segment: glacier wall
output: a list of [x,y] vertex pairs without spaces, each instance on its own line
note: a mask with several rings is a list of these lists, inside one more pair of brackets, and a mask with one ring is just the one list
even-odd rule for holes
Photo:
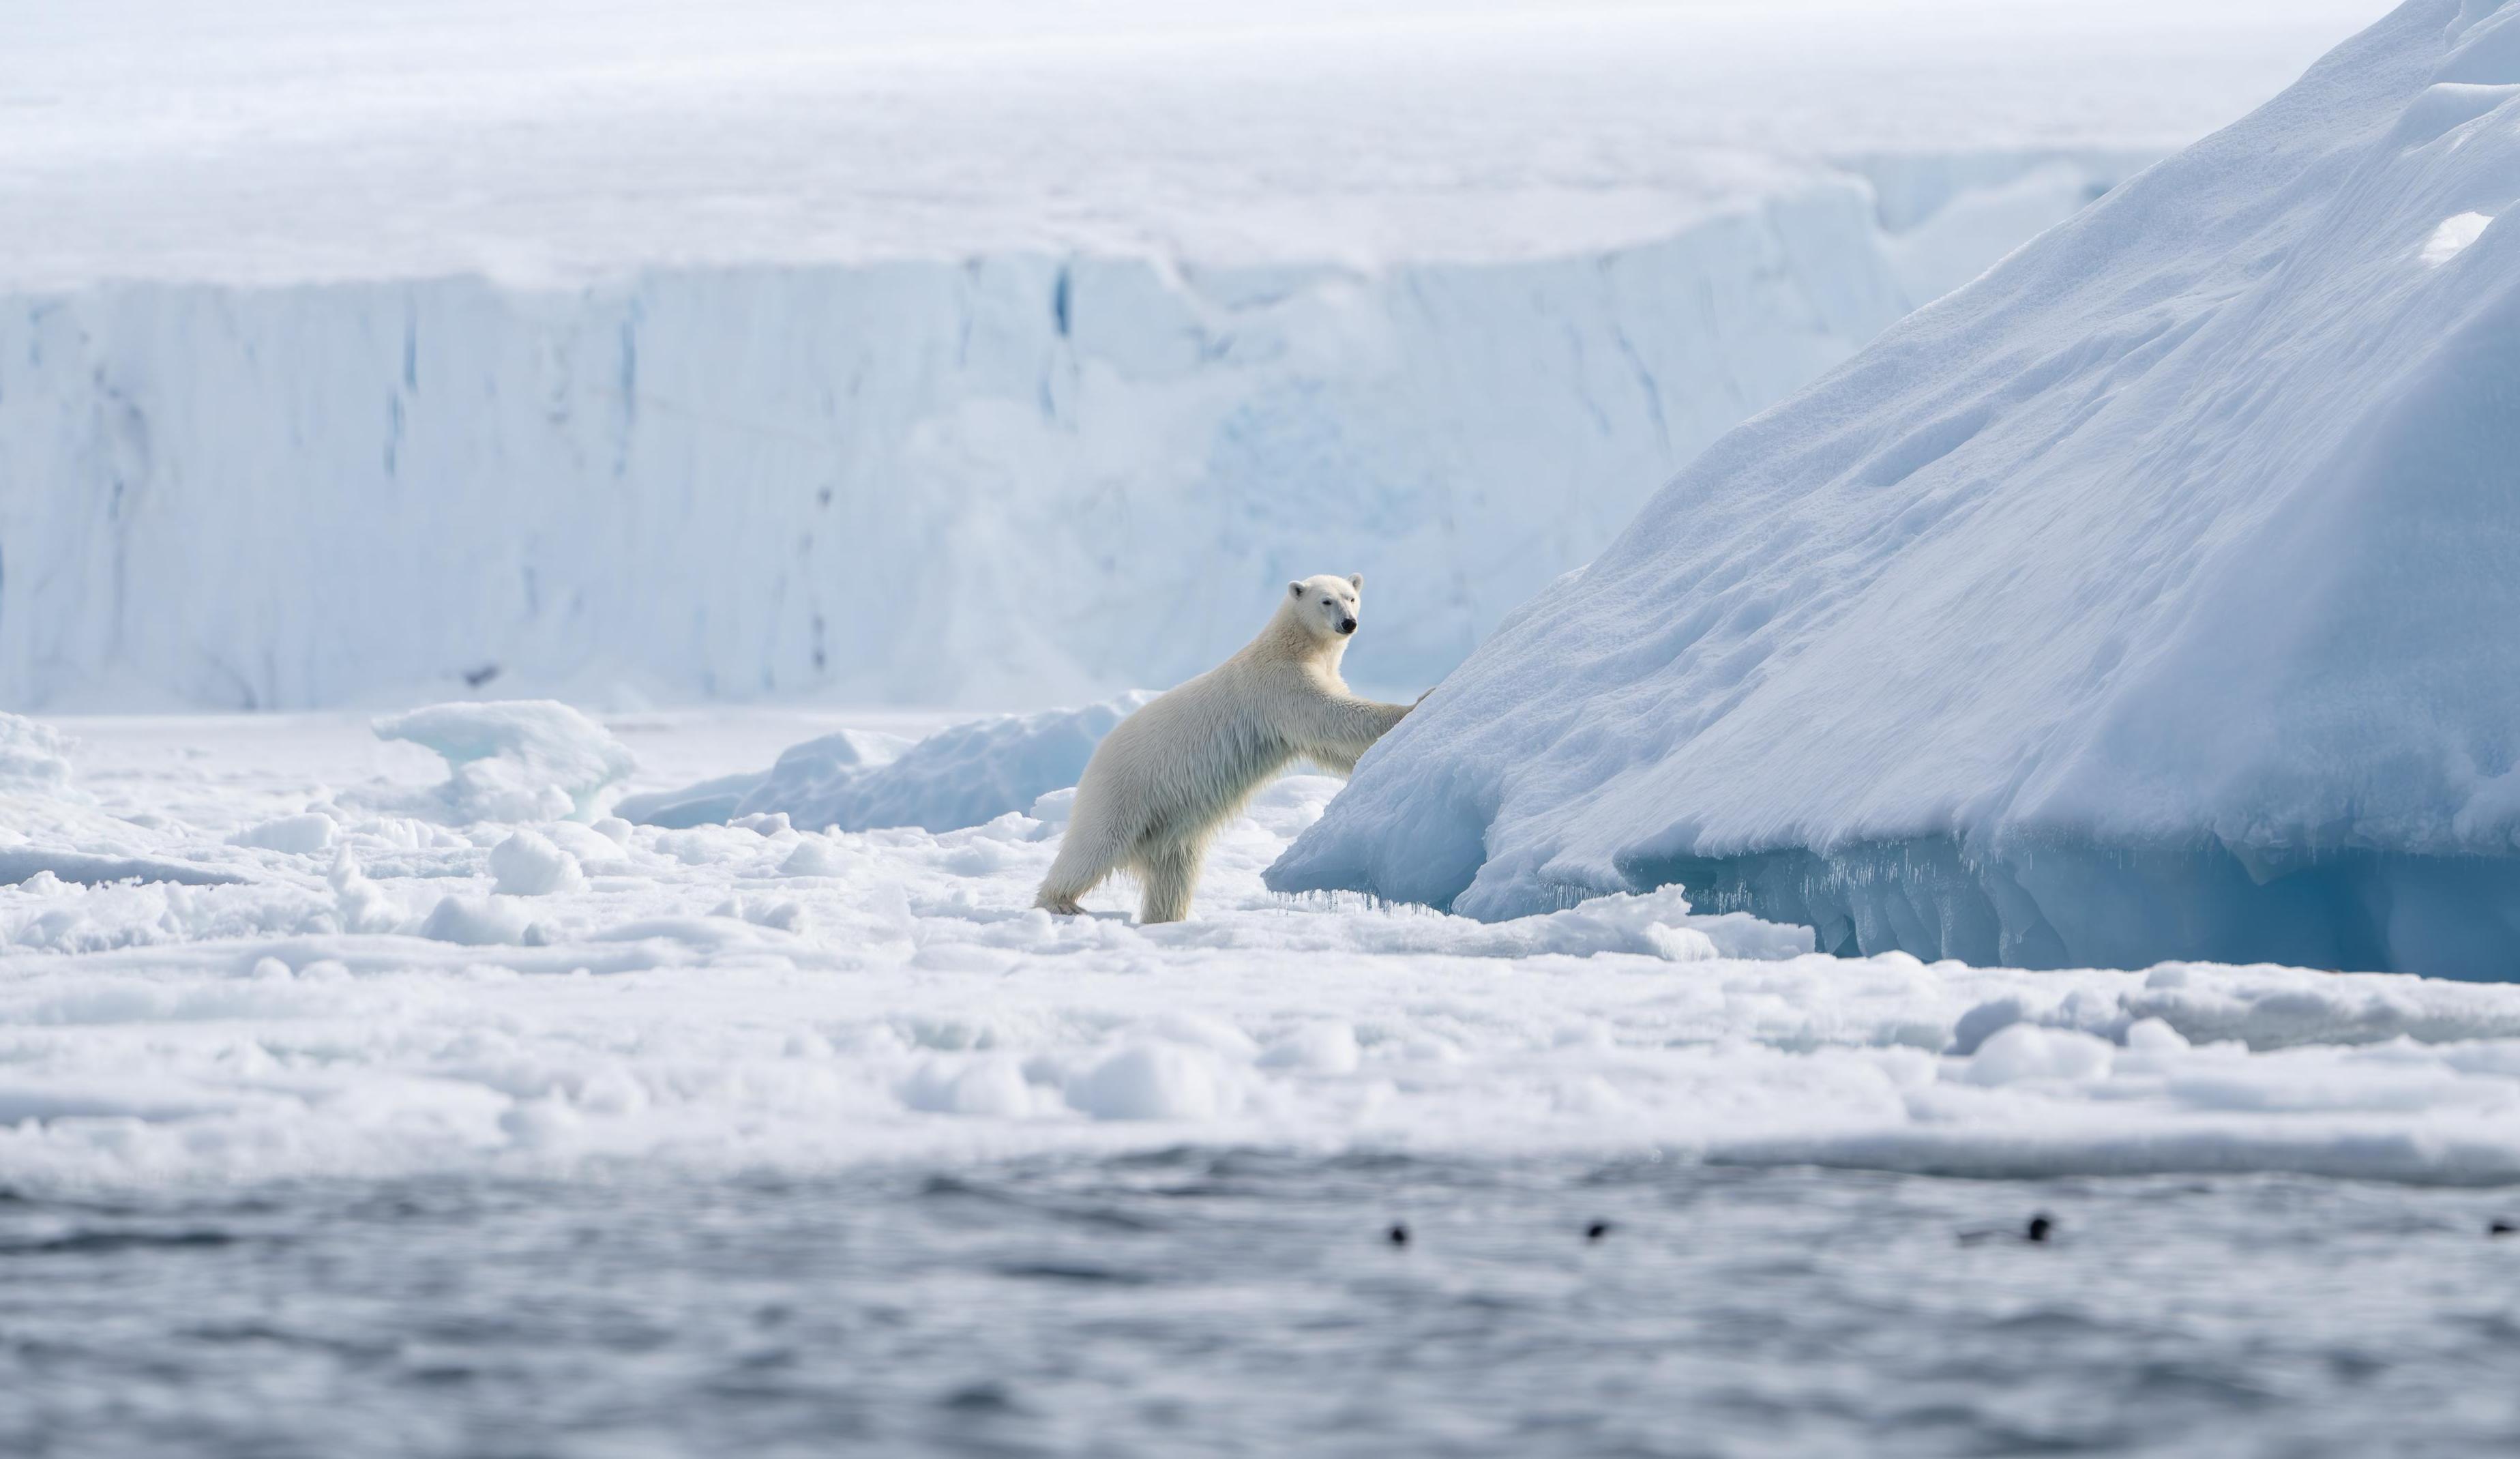
[[1403,687],[1439,679],[1513,606],[1601,548],[1653,487],[1724,431],[1837,364],[1895,320],[2108,189],[2141,159],[2092,152],[1851,160],[1800,188],[1644,246],[1538,261],[1211,267],[1172,259],[1014,253],[885,263],[657,269],[592,287],[517,289],[467,276],[272,287],[132,281],[0,297],[0,705],[286,708],[480,693],[551,693],[599,702],[790,697],[992,707],[1081,700],[1189,676],[1243,641],[1283,578],[1326,570],[1369,574],[1374,629],[1349,662],[1358,683]]

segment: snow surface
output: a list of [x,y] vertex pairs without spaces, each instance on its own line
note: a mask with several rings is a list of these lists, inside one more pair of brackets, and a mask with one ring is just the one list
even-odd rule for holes
[[269,708],[543,693],[614,705],[777,697],[1004,708],[1074,703],[1191,676],[1240,643],[1277,583],[1319,570],[1372,572],[1383,625],[1350,676],[1395,693],[1435,680],[1517,603],[1604,545],[1653,486],[1711,440],[2144,163],[2242,111],[2361,16],[2359,4],[1615,7],[1094,7],[584,4],[308,5],[271,0],[208,7],[101,0],[0,13],[0,212],[44,223],[0,232],[0,705]]
[[[2424,1182],[2520,1181],[2520,987],[2202,965],[2050,974],[1810,954],[1806,931],[1691,912],[1672,889],[1496,923],[1349,900],[1275,898],[1258,878],[1338,788],[1319,776],[1282,779],[1222,839],[1193,922],[1139,929],[1113,888],[1090,918],[1057,921],[1028,907],[1056,829],[1020,813],[956,832],[802,833],[780,819],[680,830],[566,820],[447,826],[368,808],[437,786],[435,758],[349,717],[77,720],[46,847],[224,869],[234,886],[71,885],[43,874],[0,892],[0,1184],[74,1189],[459,1171],[558,1172],[633,1160],[646,1169],[838,1170],[872,1161],[952,1162],[1026,1152],[1115,1152],[1194,1145],[1463,1154],[1590,1153],[1988,1174],[2283,1170]],[[757,730],[706,715],[643,715],[608,725],[683,779],[755,758]],[[335,822],[332,844],[305,852],[232,843],[240,832],[300,814]],[[526,897],[497,889],[513,871],[568,859],[583,870]]]
[[1814,925],[1826,947],[2051,966],[2198,956],[2520,977],[2520,636],[2512,466],[2520,440],[2520,233],[2485,222],[2520,198],[2520,5],[2416,0],[2338,50],[2262,111],[2158,166],[1889,334],[1840,371],[1725,437],[1661,492],[1598,561],[1531,601],[1361,767],[1353,789],[1271,875],[1281,889],[1344,888],[1503,918],[1586,892],[1683,882],[1727,904]]

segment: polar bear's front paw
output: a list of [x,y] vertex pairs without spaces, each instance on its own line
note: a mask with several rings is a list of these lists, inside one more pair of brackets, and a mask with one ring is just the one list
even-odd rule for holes
[[1036,907],[1060,916],[1070,916],[1083,915],[1084,910],[1074,897],[1044,892],[1037,898]]

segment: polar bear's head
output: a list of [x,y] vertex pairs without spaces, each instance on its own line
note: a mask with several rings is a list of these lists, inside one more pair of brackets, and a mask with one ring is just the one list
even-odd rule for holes
[[1334,640],[1354,633],[1359,625],[1362,574],[1351,574],[1345,577],[1324,574],[1287,583],[1290,612],[1315,637]]

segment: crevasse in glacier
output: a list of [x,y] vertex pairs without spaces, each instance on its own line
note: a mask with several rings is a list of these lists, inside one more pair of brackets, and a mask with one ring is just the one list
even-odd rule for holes
[[1530,600],[1362,765],[1352,787],[1271,872],[1280,890],[1345,888],[1501,917],[1598,891],[1678,882],[1695,903],[1809,922],[1826,947],[2051,966],[2205,957],[2501,978],[2520,976],[2520,236],[2503,216],[2520,205],[2520,4],[2413,0],[2336,51],[2261,111],[2138,177],[1785,403],[1725,435],[1660,492],[1598,560]]

